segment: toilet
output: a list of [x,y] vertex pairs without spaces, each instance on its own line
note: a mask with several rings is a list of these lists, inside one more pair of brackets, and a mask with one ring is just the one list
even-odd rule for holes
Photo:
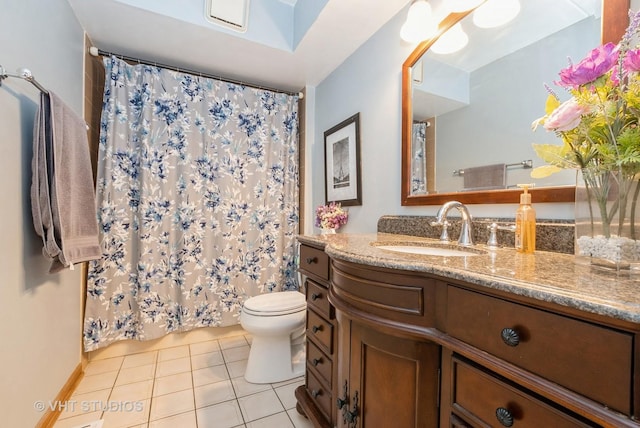
[[306,308],[305,296],[297,291],[283,291],[264,294],[252,297],[245,301],[240,316],[240,323],[244,330],[253,336],[245,376],[245,380],[250,383],[275,383],[304,375],[305,363],[305,330]]

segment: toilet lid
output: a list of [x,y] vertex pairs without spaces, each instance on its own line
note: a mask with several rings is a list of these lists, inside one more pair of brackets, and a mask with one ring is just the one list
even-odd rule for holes
[[289,314],[305,310],[306,306],[305,296],[301,293],[296,291],[283,291],[263,294],[253,297],[244,302],[243,311],[254,315],[273,316]]

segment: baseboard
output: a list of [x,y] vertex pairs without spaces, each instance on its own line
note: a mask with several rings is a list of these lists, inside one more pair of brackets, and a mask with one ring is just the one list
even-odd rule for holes
[[[69,400],[79,382],[82,378],[83,374],[82,363],[80,363],[71,374],[67,381],[56,397],[53,402],[58,403],[62,403]],[[60,414],[61,406],[47,406],[47,410],[36,426],[36,428],[52,428]],[[51,407],[55,407],[55,409],[51,409]]]

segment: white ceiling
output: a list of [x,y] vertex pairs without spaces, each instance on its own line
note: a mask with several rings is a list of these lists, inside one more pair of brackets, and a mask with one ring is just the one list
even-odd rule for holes
[[[293,49],[281,49],[248,39],[244,36],[210,23],[204,17],[204,0],[68,0],[81,24],[96,47],[105,51],[176,66],[259,85],[291,91],[298,91],[307,85],[316,86],[380,28],[408,4],[411,0],[329,0],[298,44]],[[268,7],[267,2],[280,2],[279,7],[301,8],[317,6],[318,0],[250,0],[250,11]],[[289,31],[273,26],[273,32]],[[188,16],[190,11],[197,15]]]

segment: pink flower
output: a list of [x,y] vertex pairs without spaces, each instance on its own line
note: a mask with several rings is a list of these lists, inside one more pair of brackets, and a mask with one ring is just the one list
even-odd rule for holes
[[618,55],[618,47],[611,42],[594,49],[582,60],[577,64],[572,64],[559,72],[560,81],[554,82],[558,85],[564,87],[577,87],[592,82],[606,73],[615,65]]
[[578,104],[574,97],[567,101],[566,101],[559,106],[548,116],[543,125],[545,129],[553,131],[568,131],[577,127],[580,122],[582,115],[589,112],[589,108]]
[[640,71],[640,49],[636,50],[631,50],[627,51],[624,61],[624,67],[627,72],[635,72]]

